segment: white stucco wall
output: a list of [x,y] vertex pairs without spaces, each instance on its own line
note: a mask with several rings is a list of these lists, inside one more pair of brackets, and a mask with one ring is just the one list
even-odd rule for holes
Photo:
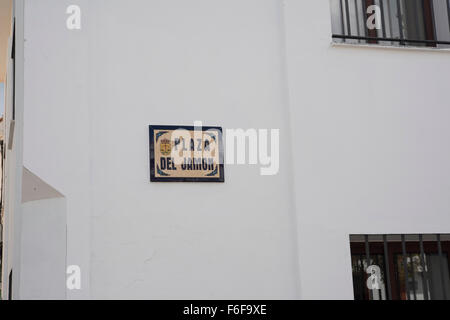
[[[67,196],[67,265],[77,264],[82,268],[82,290],[68,291],[67,297],[76,299],[89,297],[90,220],[91,200],[89,195],[92,187],[91,166],[93,156],[91,151],[92,117],[91,117],[93,105],[89,103],[88,96],[90,89],[89,79],[96,73],[90,72],[89,47],[89,39],[86,32],[69,32],[66,28],[66,7],[74,1],[25,1],[25,77],[24,152],[23,165],[47,183]],[[74,2],[87,5],[88,1]],[[84,27],[89,30],[86,21]]]
[[[67,292],[68,298],[353,298],[348,234],[371,233],[450,232],[450,189],[449,112],[446,94],[450,64],[449,52],[331,46],[329,1],[267,0],[77,1],[26,1],[24,165],[67,197],[67,263],[82,266],[82,290]],[[225,184],[149,183],[147,125],[152,124],[192,124],[193,119],[228,128],[281,128],[280,173],[275,177],[262,177],[254,166],[225,166]],[[82,9],[82,30],[70,31],[65,28],[65,7],[76,2]]]
[[[82,269],[82,291],[69,291],[67,297],[118,298],[297,298],[298,280],[293,203],[290,182],[291,169],[287,114],[283,86],[280,8],[279,1],[205,1],[27,1],[25,53],[26,93],[24,165],[67,197],[68,247],[68,264],[79,264]],[[149,183],[148,124],[191,124],[195,120],[202,120],[205,125],[219,125],[225,128],[281,128],[281,171],[276,177],[260,177],[258,167],[238,166],[226,167],[224,184],[167,183]],[[82,10],[82,30],[70,31],[65,28],[65,7],[77,2]]]
[[330,46],[330,25],[328,1],[304,1],[286,0],[287,55],[290,111],[292,125],[296,188],[295,195],[299,224],[301,291],[302,298],[353,298],[348,234],[356,233],[448,233],[450,229],[450,129],[448,122],[450,111],[447,95],[450,66],[450,51],[442,51],[345,47]]
[[64,198],[54,198],[27,202],[22,205],[22,210],[21,267],[20,265],[21,278],[20,299],[66,299],[66,241],[66,202]]

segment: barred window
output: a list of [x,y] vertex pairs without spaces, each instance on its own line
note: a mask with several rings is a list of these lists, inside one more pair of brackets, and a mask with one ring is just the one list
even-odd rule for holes
[[450,250],[450,234],[404,234],[402,235],[350,235],[350,241],[354,295],[355,300],[450,300],[449,254]]
[[330,0],[332,20],[332,37],[334,42],[338,43],[361,44],[376,44],[388,46],[416,46],[440,48],[450,48],[450,0]]

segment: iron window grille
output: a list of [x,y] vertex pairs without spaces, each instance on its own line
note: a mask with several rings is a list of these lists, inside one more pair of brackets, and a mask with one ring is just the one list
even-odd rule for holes
[[[375,44],[389,46],[412,46],[442,48],[450,48],[450,0],[330,0],[332,20],[332,37],[334,42],[338,43],[361,44]],[[368,19],[375,14],[373,5],[377,7],[379,26],[375,28],[369,28],[367,24]]]
[[[355,300],[450,300],[450,281],[449,270],[450,234],[401,234],[399,235],[350,235],[350,241],[354,295]],[[381,272],[373,278],[370,266],[377,266]],[[379,284],[370,289],[368,283],[375,279]]]

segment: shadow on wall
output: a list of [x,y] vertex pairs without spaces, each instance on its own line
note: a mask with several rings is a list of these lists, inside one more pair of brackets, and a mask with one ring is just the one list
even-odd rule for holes
[[63,194],[45,182],[26,168],[23,168],[22,193],[22,235],[21,244],[20,295],[20,299],[66,299],[66,211],[66,199]]

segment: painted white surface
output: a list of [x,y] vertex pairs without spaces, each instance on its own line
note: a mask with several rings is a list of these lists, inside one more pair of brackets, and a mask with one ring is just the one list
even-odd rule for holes
[[62,198],[63,196],[60,192],[49,185],[44,181],[37,176],[32,172],[26,168],[23,168],[22,183],[22,203],[27,202],[46,199],[55,198]]
[[447,95],[450,66],[450,52],[347,47],[330,47],[329,1],[304,1],[286,0],[285,12],[287,36],[287,51],[290,112],[292,125],[296,188],[295,195],[299,224],[301,298],[353,298],[348,233],[448,233],[450,229],[450,129],[448,122],[450,111]]
[[68,291],[67,296],[76,299],[89,297],[89,258],[91,254],[89,245],[90,229],[90,211],[91,203],[89,195],[91,190],[90,165],[92,158],[90,146],[91,123],[89,116],[92,112],[92,106],[88,100],[89,87],[90,67],[88,56],[88,44],[87,32],[71,32],[66,29],[66,7],[74,1],[26,1],[25,12],[26,28],[25,57],[25,110],[24,165],[48,184],[67,196],[67,263],[79,265],[83,271],[81,291]]
[[26,202],[22,206],[21,271],[21,278],[20,299],[66,299],[66,287],[65,283],[66,277],[66,202],[64,198],[55,198]]
[[[349,299],[353,298],[348,234],[355,233],[450,232],[450,163],[447,91],[450,62],[449,52],[394,50],[332,46],[329,1],[268,0],[186,1],[51,1],[26,1],[24,165],[67,197],[68,263],[82,266],[82,291],[68,293],[68,298],[330,298]],[[161,184],[149,182],[147,124],[191,124],[193,120],[226,128],[281,128],[280,174],[274,177],[260,177],[258,167],[225,166],[225,184]],[[82,30],[70,31],[65,28],[65,7],[76,2],[82,8]]]
[[[68,297],[115,298],[296,298],[298,289],[292,201],[289,180],[291,174],[288,130],[281,130],[281,169],[278,176],[261,178],[258,167],[235,166],[226,168],[224,184],[167,183],[149,183],[148,124],[192,124],[194,120],[202,120],[204,124],[235,128],[284,128],[287,121],[287,109],[283,96],[280,3],[274,0],[181,1],[27,1],[26,11],[25,116],[24,165],[67,197],[68,247],[67,264],[80,264],[82,272],[82,290],[68,292]],[[70,31],[65,28],[65,7],[75,2],[82,8],[82,30]]]

